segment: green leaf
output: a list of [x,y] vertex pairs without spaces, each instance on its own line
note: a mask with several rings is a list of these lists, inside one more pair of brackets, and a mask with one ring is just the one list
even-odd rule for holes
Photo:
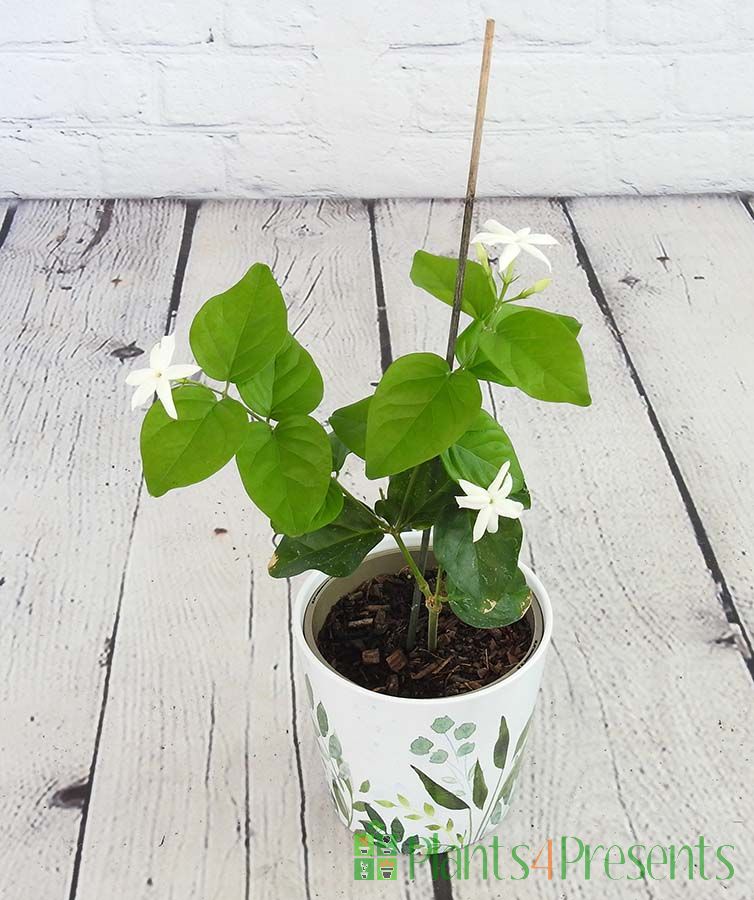
[[442,564],[455,589],[454,594],[456,600],[464,598],[475,601],[487,601],[491,612],[496,601],[506,596],[506,591],[517,568],[522,539],[521,521],[500,517],[496,534],[487,533],[477,542],[471,541],[476,511],[447,508],[439,517],[434,530],[434,549],[437,560]]
[[237,465],[245,490],[256,505],[286,534],[298,535],[308,531],[320,512],[330,487],[331,457],[330,445],[325,432],[321,425],[309,416],[293,416],[282,421],[273,429],[265,423],[253,422],[247,426],[247,436],[237,455]]
[[429,758],[429,762],[435,764],[441,764],[445,762],[448,757],[448,753],[443,748],[432,753]]
[[336,760],[342,759],[342,747],[335,733],[330,735],[328,746],[328,750],[331,757]]
[[376,803],[380,806],[384,808],[392,808],[396,805],[390,801],[384,800],[377,800]]
[[316,717],[320,732],[323,738],[327,736],[329,729],[329,724],[327,715],[324,707],[321,702],[317,705],[316,712]]
[[456,728],[454,731],[454,737],[458,740],[464,740],[472,735],[476,730],[476,725],[473,723],[464,723]]
[[503,770],[506,763],[510,737],[507,722],[505,716],[501,716],[499,728],[499,733],[493,751],[493,760],[494,764],[498,769]]
[[335,432],[329,432],[328,437],[330,444],[332,456],[332,470],[336,475],[340,472],[350,452],[349,448],[342,442]]
[[401,847],[401,854],[410,855],[414,853],[421,843],[420,838],[416,835],[412,835],[404,841]]
[[[415,253],[410,274],[411,282],[452,307],[453,302],[458,264],[458,259],[434,255],[421,250]],[[461,309],[473,318],[483,318],[491,311],[496,299],[490,280],[483,267],[479,263],[470,260],[466,263]]]
[[174,420],[167,415],[161,403],[154,403],[146,413],[142,426],[140,439],[142,460],[147,488],[152,496],[161,496],[170,490],[199,482],[216,473],[230,461],[245,438],[248,418],[242,406],[231,398],[218,399],[210,389],[200,384],[187,384],[174,389],[173,396],[178,417]]
[[523,755],[519,755],[515,760],[511,770],[501,790],[500,798],[506,805],[509,804],[523,761]]
[[410,803],[406,797],[400,794],[397,794],[397,798],[402,806],[406,808],[410,808]]
[[[331,479],[325,499],[322,505],[310,523],[307,530],[308,532],[312,532],[322,528],[336,519],[340,514],[342,510],[344,502],[344,497],[341,489],[336,480]],[[282,533],[286,530],[278,523],[272,523],[273,530],[277,535]]]
[[378,827],[383,834],[386,832],[386,826],[384,821],[374,808],[367,803],[365,803],[365,810],[372,824]]
[[238,390],[243,400],[259,415],[277,420],[293,415],[307,414],[316,408],[322,400],[324,388],[321,374],[311,356],[292,335],[287,335],[285,342],[274,358],[260,371],[248,380],[238,384]]
[[469,754],[474,751],[475,745],[472,741],[469,743],[464,743],[459,747],[457,752],[458,756],[464,756]]
[[360,812],[364,812],[366,805],[364,801],[356,801],[352,804],[354,809]]
[[439,734],[443,734],[450,730],[453,726],[455,724],[453,720],[447,716],[443,716],[435,719],[430,726],[432,730]]
[[360,504],[350,498],[345,498],[341,512],[336,519],[324,527],[296,538],[283,537],[269,565],[269,573],[276,578],[291,577],[307,570],[314,569],[335,577],[344,577],[355,571],[368,552],[378,544],[384,536],[374,516]]
[[411,767],[419,777],[430,796],[438,805],[448,809],[469,809],[468,804],[460,798],[450,792],[416,767],[412,765]]
[[480,810],[484,807],[488,794],[488,788],[485,781],[483,771],[477,759],[473,769],[473,801],[475,806]]
[[258,263],[253,265],[238,283],[226,291],[208,300],[197,313],[190,328],[190,344],[197,362],[208,376],[217,380],[243,383],[266,367],[282,347],[287,335],[287,313],[281,292],[268,266]]
[[336,804],[344,819],[348,820],[349,816],[345,799],[342,792],[335,779],[333,779],[331,784]]
[[527,721],[517,741],[514,753],[517,757],[521,753],[525,746],[533,719],[533,712]]
[[369,780],[366,780],[361,783],[359,790],[361,793],[365,793],[369,791],[370,787],[370,783]]
[[430,817],[434,817],[436,812],[435,808],[430,804],[425,802],[423,806],[423,810],[426,816]]
[[473,598],[456,587],[452,580],[447,580],[446,587],[451,608],[462,621],[475,628],[484,628],[503,627],[519,620],[526,614],[531,602],[531,592],[521,571],[517,569],[502,593],[494,598]]
[[424,737],[418,737],[410,744],[410,752],[417,755],[423,755],[427,754],[433,745],[432,741]]
[[329,419],[330,424],[335,433],[347,448],[358,456],[364,459],[366,454],[366,439],[368,414],[373,397],[369,396],[357,402],[341,408],[332,413]]
[[442,453],[441,458],[448,475],[456,482],[463,479],[484,487],[488,487],[505,461],[511,462],[509,472],[513,482],[511,498],[520,502],[528,509],[532,503],[519,462],[508,435],[492,416],[484,410],[479,410],[468,430],[452,445]]
[[504,317],[493,332],[486,331],[481,334],[479,346],[484,355],[516,386],[533,398],[553,402],[567,402],[586,407],[591,403],[582,351],[573,332],[553,315],[533,308],[519,308]]
[[489,822],[493,825],[497,825],[500,821],[502,817],[502,812],[503,812],[501,803],[498,801],[494,808]]
[[367,477],[377,478],[406,470],[438,455],[456,441],[469,427],[481,405],[481,394],[476,377],[460,369],[451,372],[445,359],[430,353],[414,353],[396,360],[382,377],[369,408],[366,447]]
[[486,331],[491,330],[491,326],[481,321],[474,321],[461,332],[457,338],[455,354],[458,362],[478,378],[511,387],[512,383],[507,377],[484,352],[480,347],[481,336]]
[[439,456],[409,470],[390,477],[386,500],[379,500],[375,505],[375,511],[399,530],[415,529],[422,530],[432,525],[441,511],[452,501],[457,491],[457,486],[449,477]]
[[400,820],[397,817],[392,820],[390,830],[392,838],[396,843],[400,843],[403,839],[405,834],[405,829]]

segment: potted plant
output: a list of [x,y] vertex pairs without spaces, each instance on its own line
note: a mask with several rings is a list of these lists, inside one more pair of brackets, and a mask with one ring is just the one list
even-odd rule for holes
[[[257,262],[236,285],[208,300],[195,316],[188,337],[197,364],[173,365],[174,339],[166,336],[152,350],[148,367],[129,374],[135,407],[158,395],[146,413],[141,432],[141,451],[146,487],[154,497],[208,478],[234,459],[244,490],[281,538],[269,566],[271,577],[288,578],[310,570],[295,605],[295,639],[328,786],[339,816],[349,827],[391,837],[405,851],[429,840],[437,850],[477,841],[498,825],[508,807],[520,766],[552,628],[552,612],[544,585],[519,560],[522,537],[521,515],[531,504],[523,472],[507,432],[482,407],[481,380],[518,389],[539,400],[588,406],[590,398],[576,319],[539,309],[526,302],[547,288],[549,277],[519,290],[516,260],[522,251],[550,266],[540,247],[558,242],[524,227],[514,231],[491,219],[472,240],[478,259],[461,261],[417,251],[410,274],[413,283],[449,305],[456,295],[469,321],[457,339],[454,365],[435,353],[412,353],[394,361],[371,394],[329,414],[327,429],[313,414],[323,398],[323,381],[313,358],[288,330],[285,301],[269,267]],[[362,460],[368,478],[380,481],[379,499],[371,506],[350,491],[341,472],[349,455]],[[432,534],[429,554],[421,553],[421,531]],[[460,294],[457,287],[459,265],[466,266]]]

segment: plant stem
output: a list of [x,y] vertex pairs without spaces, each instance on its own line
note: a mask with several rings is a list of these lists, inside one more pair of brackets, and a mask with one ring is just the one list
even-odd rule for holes
[[432,652],[436,651],[437,647],[437,635],[439,614],[441,609],[441,603],[434,604],[428,606],[429,613],[428,624],[428,649]]
[[[415,647],[419,616],[421,605],[421,591],[418,582],[414,586],[410,616],[406,639],[406,648],[409,653]],[[426,572],[426,567],[429,549],[430,529],[426,529],[423,533],[420,551],[419,567],[422,572]]]
[[413,557],[402,538],[400,532],[396,531],[392,531],[393,536],[411,571],[417,584],[429,605],[433,600],[432,593],[426,580]]
[[355,496],[339,481],[335,479],[338,486],[344,495],[359,505],[370,514],[370,515],[378,524],[381,530],[387,533],[388,529],[383,522],[366,503]]

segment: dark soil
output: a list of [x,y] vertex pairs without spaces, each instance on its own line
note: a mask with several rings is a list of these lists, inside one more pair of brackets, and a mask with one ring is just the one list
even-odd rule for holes
[[[451,696],[476,690],[498,679],[521,661],[529,649],[532,638],[531,626],[526,618],[504,628],[478,629],[467,625],[457,618],[448,605],[444,606],[439,618],[437,651],[431,653],[427,648],[427,628],[428,612],[422,598],[416,647],[409,653],[404,652],[414,581],[407,569],[395,574],[382,575],[366,581],[350,593],[341,597],[331,610],[317,638],[319,650],[330,665],[349,680],[372,691],[408,698],[433,698]],[[426,574],[430,585],[434,587],[435,571]]]

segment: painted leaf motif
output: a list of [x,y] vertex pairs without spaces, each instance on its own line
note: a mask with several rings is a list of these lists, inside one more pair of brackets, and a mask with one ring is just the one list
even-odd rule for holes
[[429,758],[429,762],[435,764],[441,764],[447,761],[448,757],[448,753],[443,749],[434,751]]
[[348,819],[349,818],[347,805],[342,792],[335,779],[332,779],[332,786],[333,794],[336,804],[344,819]]
[[503,811],[501,802],[499,800],[494,808],[491,816],[490,821],[492,825],[496,825],[501,821]]
[[424,803],[423,808],[425,815],[432,817],[435,815],[435,809],[432,805],[428,803]]
[[518,756],[524,748],[527,741],[531,725],[532,725],[534,715],[533,712],[527,721],[517,741],[515,749],[515,755]]
[[411,767],[419,777],[430,796],[437,804],[448,809],[469,809],[468,804],[460,798],[453,794],[444,787],[436,782],[418,768],[412,765]]
[[392,808],[396,805],[390,801],[386,800],[377,800],[376,803],[380,806],[384,808]]
[[506,763],[510,736],[506,719],[503,715],[500,720],[499,733],[493,751],[493,760],[494,764],[498,769],[503,770]]
[[463,744],[457,749],[458,756],[464,756],[469,754],[474,751],[475,745],[473,742]]
[[474,766],[473,773],[473,792],[472,797],[475,805],[480,811],[484,807],[488,794],[488,790],[482,769],[478,760],[477,760]]
[[454,737],[458,740],[464,740],[471,736],[476,731],[476,725],[473,723],[463,723],[454,730]]
[[410,752],[417,755],[423,755],[427,754],[433,745],[432,741],[424,737],[418,737],[410,744]]
[[430,353],[414,353],[397,359],[383,375],[370,404],[367,425],[366,454],[367,476],[373,479],[401,472],[437,456],[457,440],[468,428],[481,406],[481,392],[476,377],[461,369],[451,371],[445,359]]
[[447,716],[435,718],[430,728],[437,733],[442,734],[446,733],[455,724],[453,720]]
[[366,805],[364,801],[355,801],[353,804],[353,808],[358,811],[363,812],[365,811]]
[[[411,282],[452,307],[458,266],[458,259],[434,255],[420,250],[415,253],[410,274]],[[473,318],[483,318],[491,311],[496,299],[489,277],[481,264],[469,259],[466,263],[461,309]]]
[[509,804],[521,767],[523,760],[523,755],[519,755],[515,760],[510,773],[506,779],[501,791],[501,800],[507,805]]
[[391,832],[391,836],[396,843],[400,843],[403,839],[405,834],[405,829],[400,820],[397,817],[392,820],[390,832]]
[[208,376],[219,381],[244,382],[262,370],[275,356],[281,348],[287,336],[287,314],[282,294],[268,266],[258,263],[253,265],[238,283],[226,291],[211,298],[200,309],[191,325],[189,339],[196,361]]
[[310,708],[314,708],[314,698],[312,686],[309,678],[307,674],[305,674],[304,677],[307,696]]
[[361,783],[359,790],[361,793],[365,793],[369,791],[370,787],[370,783],[369,780],[366,780]]
[[334,733],[329,737],[328,748],[330,755],[333,759],[338,760],[342,757],[342,747],[336,734]]
[[412,835],[404,841],[401,847],[401,853],[409,855],[415,852],[417,847],[420,845],[420,838],[416,835]]
[[365,810],[371,822],[380,829],[383,834],[386,832],[386,826],[384,821],[379,814],[370,804],[366,803],[365,806]]
[[321,702],[317,705],[316,712],[316,717],[320,733],[323,738],[327,736],[329,729],[329,724],[327,715],[324,707]]
[[178,419],[169,418],[160,402],[154,403],[146,413],[141,429],[140,446],[145,479],[148,491],[153,496],[161,496],[170,490],[197,483],[213,475],[228,463],[245,439],[248,417],[241,404],[231,398],[218,399],[212,391],[200,384],[186,384],[176,388],[173,393]]

